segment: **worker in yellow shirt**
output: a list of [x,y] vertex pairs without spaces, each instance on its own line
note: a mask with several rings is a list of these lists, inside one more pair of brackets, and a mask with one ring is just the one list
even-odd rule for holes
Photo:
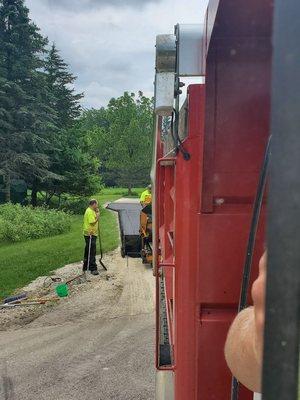
[[83,268],[83,272],[88,270],[94,275],[100,275],[97,269],[96,258],[96,243],[98,234],[99,214],[98,202],[94,199],[89,201],[89,205],[85,212],[84,216],[83,225],[83,230],[85,242],[84,259]]
[[151,185],[152,184],[148,185],[146,190],[142,192],[140,199],[140,202],[143,208],[152,203],[152,200]]

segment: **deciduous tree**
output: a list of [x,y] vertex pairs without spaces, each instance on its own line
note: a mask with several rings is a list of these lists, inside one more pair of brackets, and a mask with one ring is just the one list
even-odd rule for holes
[[151,165],[152,155],[153,121],[153,103],[152,99],[145,97],[141,91],[136,95],[125,92],[124,95],[116,99],[111,99],[108,106],[108,112],[109,128],[107,133],[105,142],[110,150],[108,159],[106,165],[110,171],[114,171],[117,176],[117,181],[119,185],[128,187],[129,194],[134,184],[135,185],[145,184],[149,179]]

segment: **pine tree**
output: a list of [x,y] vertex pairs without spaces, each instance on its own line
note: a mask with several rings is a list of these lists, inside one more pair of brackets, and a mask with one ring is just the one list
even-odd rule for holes
[[52,95],[53,101],[51,105],[56,111],[58,118],[58,126],[61,128],[66,128],[72,126],[76,118],[79,117],[81,108],[79,103],[84,94],[76,94],[73,85],[76,79],[76,78],[73,74],[69,72],[68,66],[61,57],[54,43],[48,54],[45,65],[45,69],[47,74],[47,82],[49,91]]
[[[48,53],[45,62],[45,71],[47,78],[47,89],[50,94],[50,101],[51,107],[56,111],[56,122],[59,129],[55,142],[55,151],[50,151],[49,155],[52,161],[51,171],[59,177],[63,176],[63,179],[53,179],[46,182],[43,188],[47,193],[47,199],[49,199],[54,195],[59,195],[64,192],[69,191],[73,193],[79,188],[79,179],[75,177],[74,171],[78,174],[83,162],[84,158],[79,145],[79,142],[72,140],[73,135],[79,130],[74,129],[74,124],[81,112],[81,107],[79,102],[83,95],[75,93],[74,84],[76,78],[69,70],[69,68],[60,55],[58,50],[53,43]],[[80,190],[84,190],[83,186]]]
[[49,159],[45,153],[51,146],[51,136],[55,130],[55,112],[50,106],[45,74],[42,70],[44,66],[44,57],[47,40],[39,33],[39,29],[29,18],[29,12],[24,4],[24,0],[0,0],[0,174],[5,177],[6,185],[6,200],[10,200],[10,178],[14,176],[25,177],[33,183],[37,179],[46,179],[51,176]]

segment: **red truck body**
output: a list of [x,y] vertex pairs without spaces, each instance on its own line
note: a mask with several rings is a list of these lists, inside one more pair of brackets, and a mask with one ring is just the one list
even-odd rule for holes
[[[273,5],[271,0],[212,0],[209,5],[206,18],[205,37],[205,49],[206,69],[205,84],[189,85],[187,100],[181,112],[182,146],[191,155],[189,160],[184,159],[181,150],[170,154],[166,149],[161,132],[161,118],[157,122],[155,174],[154,264],[157,282],[157,369],[171,372],[173,379],[173,395],[175,400],[229,400],[231,391],[231,375],[226,365],[224,355],[224,345],[229,326],[237,312],[247,243],[255,194],[264,153],[269,134],[271,63],[272,49],[271,44]],[[165,301],[170,347],[170,362],[164,365],[160,362],[162,301]],[[264,245],[264,213],[263,209],[256,242],[251,281],[256,277],[258,264]],[[250,400],[254,395],[242,387],[240,394],[240,400]],[[163,280],[164,296],[160,295]]]

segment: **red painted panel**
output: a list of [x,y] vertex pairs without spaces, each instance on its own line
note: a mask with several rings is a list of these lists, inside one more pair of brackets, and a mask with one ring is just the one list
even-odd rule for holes
[[[176,157],[176,162],[160,169],[157,207],[160,254],[156,252],[157,261],[163,263],[174,263],[175,267],[166,268],[167,302],[173,301],[173,307],[168,307],[170,328],[174,350],[175,400],[229,400],[231,377],[225,362],[223,351],[228,328],[237,311],[243,266],[252,212],[252,206],[265,147],[269,131],[270,84],[272,0],[213,0],[211,9],[207,17],[207,41],[210,45],[207,61],[206,85],[191,85],[188,92],[188,136],[184,142],[184,146],[191,156],[189,161],[184,160],[179,151]],[[257,272],[258,260],[263,250],[264,238],[264,216],[260,224],[253,264],[252,280]],[[240,394],[240,400],[251,400],[253,394],[243,389]],[[211,25],[216,15],[216,21],[213,31]]]
[[[188,163],[179,154],[176,161],[175,180],[175,277],[174,310],[175,336],[174,340],[176,400],[192,399],[197,400],[223,399],[230,398],[231,376],[226,366],[223,351],[227,331],[237,309],[243,266],[252,210],[251,204],[223,204],[215,207],[212,214],[201,213],[202,169],[205,130],[200,115],[204,113],[205,95],[204,86],[191,86],[189,90],[189,135],[183,146],[191,153],[191,159]],[[257,238],[259,243],[254,259],[256,264],[262,251],[263,233],[262,224]],[[250,400],[250,392],[245,392],[239,397],[243,400]],[[256,159],[259,167],[261,154]],[[200,109],[200,114],[194,112]]]
[[175,187],[176,191],[175,218],[175,289],[174,297],[175,329],[176,343],[175,350],[176,366],[175,375],[176,399],[196,399],[198,379],[196,349],[198,340],[197,329],[197,288],[196,273],[199,262],[199,233],[197,215],[200,209],[200,190],[202,178],[202,164],[201,149],[203,149],[204,127],[203,119],[205,92],[204,86],[192,85],[189,89],[189,110],[188,121],[189,131],[184,146],[191,156],[190,161],[185,161],[180,154],[176,163]]
[[[201,213],[201,195],[203,190],[203,158],[205,133],[204,120],[205,90],[203,85],[192,85],[189,89],[189,114],[188,118],[189,134],[183,145],[191,156],[190,161],[185,161],[179,152],[175,163],[162,167],[160,174],[160,205],[161,213],[159,229],[160,252],[159,263],[175,262],[175,268],[165,268],[167,301],[169,314],[168,319],[174,353],[175,388],[176,400],[194,400],[229,399],[231,378],[229,371],[226,366],[223,351],[227,331],[237,309],[242,274],[242,270],[252,211],[251,203],[256,188],[244,202],[230,201],[214,206],[212,213]],[[254,258],[254,266],[257,266],[259,257],[262,251],[265,224],[261,223],[257,239],[258,244]],[[252,161],[256,162],[256,182],[262,155],[261,151]],[[251,398],[250,392],[242,391],[240,400],[247,400]],[[171,246],[167,233],[173,231],[174,246]],[[261,136],[261,148],[265,142],[265,137]],[[243,198],[246,194],[241,192],[239,197]],[[258,271],[254,267],[253,278]],[[173,308],[170,308],[170,301],[173,301]],[[251,164],[250,169],[254,170]]]
[[[231,38],[235,36],[242,37],[249,37],[254,36],[259,37],[270,37],[272,28],[273,6],[274,1],[272,0],[246,0],[220,0],[217,18],[214,28],[215,28],[214,34],[216,37],[223,36],[230,37]],[[216,0],[208,2],[214,7]]]
[[[242,277],[242,267],[246,252],[246,247],[250,226],[251,208],[246,205],[243,213],[224,213],[202,214],[199,217],[199,265],[197,271],[198,292],[197,301],[201,304],[224,304],[225,308],[227,304],[237,304],[239,296]],[[253,266],[253,277],[257,276],[258,261],[263,251],[264,234],[262,224],[257,236],[258,245],[254,255]]]

